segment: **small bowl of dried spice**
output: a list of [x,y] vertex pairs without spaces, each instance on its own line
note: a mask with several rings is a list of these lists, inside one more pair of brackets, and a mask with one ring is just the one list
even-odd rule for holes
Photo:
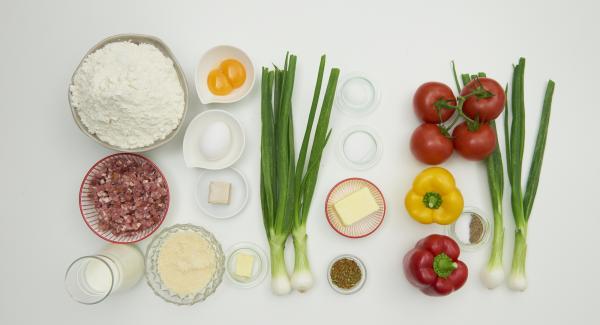
[[366,280],[367,273],[363,262],[357,257],[353,255],[345,254],[347,255],[341,255],[333,259],[328,268],[328,280],[332,288],[337,292],[341,294],[352,294],[360,290],[363,286]]
[[474,250],[484,245],[489,239],[491,231],[491,224],[487,217],[480,209],[473,207],[465,207],[457,220],[446,227],[446,234],[451,237],[465,250]]

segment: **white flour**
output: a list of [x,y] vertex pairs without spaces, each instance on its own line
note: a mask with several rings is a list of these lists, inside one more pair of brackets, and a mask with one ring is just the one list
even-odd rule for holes
[[71,101],[87,129],[107,143],[126,149],[140,148],[152,144],[158,140],[163,139],[177,127],[182,117],[184,108],[184,94],[172,61],[161,53],[155,46],[148,44],[136,44],[129,42],[118,42],[108,44],[87,57],[76,73],[71,88]]

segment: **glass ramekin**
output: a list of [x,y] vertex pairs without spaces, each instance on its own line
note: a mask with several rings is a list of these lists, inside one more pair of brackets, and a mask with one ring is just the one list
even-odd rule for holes
[[[201,227],[190,224],[179,224],[164,229],[154,238],[148,247],[146,257],[146,276],[147,282],[156,295],[168,302],[179,305],[191,305],[203,301],[208,297],[214,293],[222,281],[225,268],[225,257],[221,246],[213,234]],[[168,237],[176,232],[192,231],[197,233],[207,240],[215,253],[216,261],[216,268],[212,277],[206,285],[206,286],[193,295],[180,296],[174,293],[165,286],[158,272],[158,260],[160,251]]]

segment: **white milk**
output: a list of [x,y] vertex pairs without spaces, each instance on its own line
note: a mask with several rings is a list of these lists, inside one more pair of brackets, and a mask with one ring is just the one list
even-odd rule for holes
[[84,273],[90,289],[100,292],[108,292],[113,285],[112,292],[118,292],[129,288],[133,286],[140,280],[144,273],[144,258],[140,250],[136,247],[132,245],[114,244],[108,244],[102,251],[97,254],[97,257],[102,259],[105,263],[99,260],[91,260],[87,266]]

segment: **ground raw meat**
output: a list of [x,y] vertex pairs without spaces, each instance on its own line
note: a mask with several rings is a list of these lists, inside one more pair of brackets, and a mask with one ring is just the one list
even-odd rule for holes
[[133,234],[153,227],[159,222],[168,205],[168,193],[167,184],[157,169],[149,162],[129,157],[115,157],[104,164],[91,178],[90,185],[89,198],[93,201],[98,214],[99,226],[102,231],[109,231],[116,235],[122,235]]

